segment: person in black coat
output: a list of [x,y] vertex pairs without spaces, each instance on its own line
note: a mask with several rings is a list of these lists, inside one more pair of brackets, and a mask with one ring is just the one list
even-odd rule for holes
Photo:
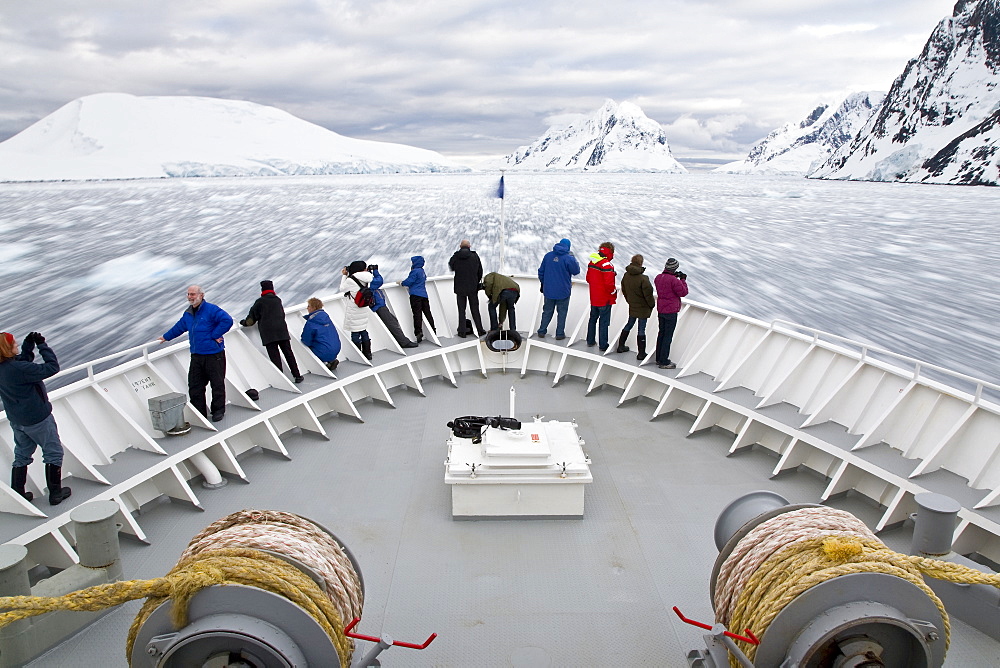
[[459,250],[455,252],[449,261],[449,267],[454,273],[454,290],[457,299],[458,315],[458,336],[464,338],[470,333],[466,326],[466,304],[469,307],[478,335],[483,336],[486,332],[483,326],[479,306],[478,290],[483,277],[483,270],[481,262],[477,254],[471,250],[471,241],[462,239]]
[[240,321],[240,325],[247,326],[257,324],[262,343],[265,347],[270,359],[280,370],[282,366],[279,352],[284,355],[296,383],[301,383],[303,379],[292,350],[282,301],[275,293],[272,280],[260,281],[261,295],[251,307],[246,318]]
[[[39,332],[30,332],[19,349],[12,334],[0,331],[0,399],[13,433],[14,445],[14,457],[12,463],[11,488],[29,502],[34,498],[32,492],[26,491],[27,468],[37,447],[41,447],[50,505],[57,505],[71,495],[71,489],[61,485],[62,476],[63,448],[47,394],[44,380],[56,374],[60,369],[58,359]],[[34,351],[36,347],[44,363],[34,364]]]

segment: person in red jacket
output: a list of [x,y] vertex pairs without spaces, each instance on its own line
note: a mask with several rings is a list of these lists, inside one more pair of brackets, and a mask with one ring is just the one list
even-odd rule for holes
[[601,351],[605,351],[609,348],[608,332],[612,305],[617,301],[617,290],[615,286],[615,270],[611,262],[613,258],[615,248],[612,242],[604,242],[599,247],[597,252],[590,255],[586,279],[589,285],[591,306],[587,337],[587,345],[591,347],[597,344],[599,339],[599,347]]

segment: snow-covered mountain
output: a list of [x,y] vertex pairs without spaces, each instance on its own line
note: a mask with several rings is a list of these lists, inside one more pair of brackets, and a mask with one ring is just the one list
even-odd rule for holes
[[854,140],[837,151],[809,176],[814,178],[992,185],[1000,183],[1000,47],[1000,2],[996,0],[958,0],[952,17],[942,20],[930,36],[920,56],[911,60],[893,85],[882,104]]
[[799,123],[788,123],[772,132],[753,146],[744,160],[728,163],[712,171],[718,172],[750,174],[789,175],[805,175],[828,158],[835,150],[851,140],[883,100],[885,94],[881,92],[862,92],[849,95],[839,106],[823,105],[818,107]]
[[396,173],[415,172],[470,171],[435,152],[410,146],[347,138],[278,109],[249,102],[199,97],[167,96],[140,97],[107,92],[76,99],[0,144],[0,181],[38,181],[208,176],[257,176],[291,174]]
[[671,154],[664,130],[658,123],[648,118],[638,106],[628,102],[617,103],[608,99],[602,107],[589,116],[583,116],[571,122],[550,127],[542,136],[529,146],[523,146],[501,160],[498,166],[503,169],[542,171],[657,172],[683,173],[687,171]]

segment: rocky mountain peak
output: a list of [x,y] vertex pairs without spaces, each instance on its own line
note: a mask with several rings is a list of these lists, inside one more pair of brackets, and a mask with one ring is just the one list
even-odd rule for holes
[[686,171],[671,155],[666,134],[660,125],[646,116],[640,107],[630,102],[617,103],[609,99],[590,115],[580,117],[568,123],[551,127],[531,145],[521,147],[500,161],[499,167],[507,169],[573,171],[660,171],[680,173]]
[[811,175],[820,178],[996,185],[1000,179],[1000,168],[997,163],[1000,130],[996,118],[1000,100],[1000,2],[996,0],[960,0],[955,6],[953,16],[943,19],[932,32],[919,56],[909,62],[868,124],[853,141],[842,147]]

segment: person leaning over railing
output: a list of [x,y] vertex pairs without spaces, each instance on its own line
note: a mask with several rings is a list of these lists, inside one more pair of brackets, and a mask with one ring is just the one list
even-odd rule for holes
[[[30,332],[25,339],[20,351],[12,334],[3,331],[0,335],[0,397],[13,432],[15,445],[10,486],[29,502],[33,499],[33,494],[24,490],[27,479],[27,467],[32,461],[32,455],[39,445],[42,449],[50,505],[57,505],[71,495],[71,488],[61,486],[61,467],[63,459],[63,449],[43,380],[58,373],[59,365],[56,355],[39,332]],[[36,346],[44,363],[35,365],[33,352]]]
[[339,364],[337,357],[341,349],[341,342],[336,328],[328,314],[323,309],[324,303],[316,297],[312,297],[307,302],[307,313],[304,317],[306,321],[301,336],[301,341],[326,365],[329,370],[334,371]]

